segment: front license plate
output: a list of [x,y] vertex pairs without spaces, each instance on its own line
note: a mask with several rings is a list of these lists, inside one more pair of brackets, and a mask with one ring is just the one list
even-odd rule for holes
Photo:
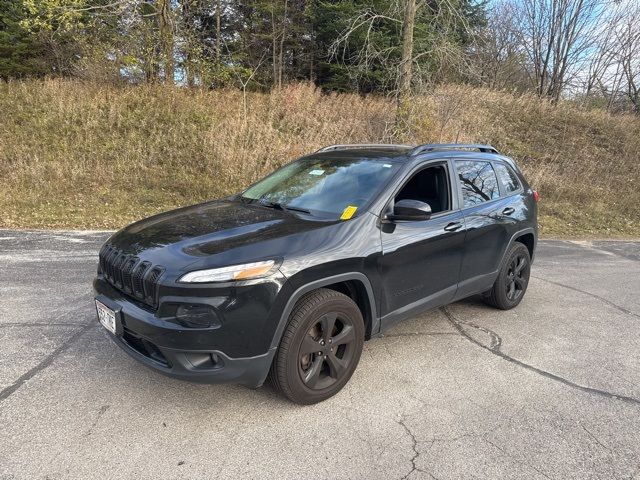
[[99,320],[102,325],[115,336],[116,332],[116,312],[111,309],[99,301],[95,300],[96,307]]

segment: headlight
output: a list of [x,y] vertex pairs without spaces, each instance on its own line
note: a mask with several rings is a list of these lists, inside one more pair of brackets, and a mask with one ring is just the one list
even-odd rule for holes
[[179,278],[178,282],[193,283],[198,283],[219,282],[250,279],[257,278],[265,276],[275,270],[276,264],[275,260],[264,261],[226,267],[201,270],[190,272]]

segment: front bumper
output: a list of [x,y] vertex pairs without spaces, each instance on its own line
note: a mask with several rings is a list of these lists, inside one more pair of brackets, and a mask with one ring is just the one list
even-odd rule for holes
[[[216,351],[209,352],[176,350],[162,347],[148,345],[141,347],[142,340],[132,341],[132,337],[125,334],[121,336],[113,335],[105,330],[105,334],[129,355],[146,366],[168,376],[188,381],[202,383],[221,383],[232,382],[252,388],[257,388],[263,384],[272,362],[275,352],[275,348],[260,356],[244,358],[230,358],[222,352]],[[199,363],[193,364],[191,359],[206,359],[207,356],[213,360],[203,362],[205,366]],[[151,347],[153,354],[148,350]]]
[[155,313],[125,296],[106,282],[98,278],[94,281],[95,298],[114,311],[118,322],[117,335],[112,334],[105,329],[105,334],[129,355],[145,365],[163,374],[179,379],[202,383],[220,383],[231,382],[254,388],[260,387],[266,378],[276,350],[267,348],[255,355],[247,356],[231,356],[220,346],[220,327],[192,329],[157,317]]

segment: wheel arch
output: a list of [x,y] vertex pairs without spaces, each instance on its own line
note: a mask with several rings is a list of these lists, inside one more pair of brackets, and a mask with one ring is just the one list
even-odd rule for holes
[[530,231],[519,234],[515,239],[514,237],[512,244],[518,242],[524,244],[527,248],[529,252],[531,260],[533,260],[535,249],[536,243],[536,239],[533,231]]
[[524,244],[529,250],[531,260],[533,263],[533,259],[537,242],[537,238],[535,228],[529,227],[514,233],[511,237],[503,252],[501,260],[500,260],[498,272],[502,266],[510,249],[516,242]]
[[379,329],[379,322],[373,290],[371,283],[366,275],[360,272],[348,272],[311,281],[296,289],[288,300],[283,310],[270,345],[270,349],[276,349],[280,342],[291,312],[300,298],[307,293],[320,288],[328,288],[343,293],[353,299],[361,311],[365,322],[365,339],[369,339],[373,333]]

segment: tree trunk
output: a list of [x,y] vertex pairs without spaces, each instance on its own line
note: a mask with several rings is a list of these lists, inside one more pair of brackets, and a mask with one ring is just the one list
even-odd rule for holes
[[633,80],[633,78],[630,73],[628,80],[628,97],[633,106],[635,114],[640,115],[640,88],[638,88]]
[[194,87],[195,79],[195,75],[193,61],[193,52],[195,41],[195,36],[192,27],[192,0],[183,0],[181,3],[183,28],[185,33],[184,40],[185,44],[184,51],[184,57],[183,68],[186,85],[190,88]]
[[309,80],[315,83],[316,80],[315,75],[315,67],[314,63],[315,57],[315,48],[316,42],[315,33],[312,27],[311,34],[311,41],[309,44]]
[[216,0],[216,49],[215,53],[216,57],[216,65],[219,65],[221,56],[221,0]]
[[283,66],[284,45],[286,34],[288,7],[288,0],[285,0],[284,5],[284,9],[283,13],[281,34],[280,41],[280,47],[278,61],[278,88],[279,90],[282,86],[283,71],[284,65]]
[[159,0],[159,10],[157,18],[165,64],[164,74],[165,82],[172,85],[174,82],[174,49],[173,26],[170,0]]
[[189,88],[193,87],[195,83],[194,78],[195,78],[193,64],[191,57],[191,55],[188,51],[186,55],[186,60],[184,68],[185,71],[186,83]]
[[274,10],[276,5],[272,4],[271,9],[272,34],[272,66],[273,70],[272,87],[276,87],[277,83],[278,72],[277,67],[277,38],[275,18],[275,14]]
[[402,32],[402,54],[399,73],[397,97],[397,106],[396,125],[399,129],[404,130],[408,119],[408,113],[409,99],[411,95],[411,89],[414,37],[414,31],[416,12],[416,0],[406,0],[405,7]]
[[148,33],[143,37],[144,44],[143,53],[145,80],[148,83],[153,83],[158,81],[158,69],[157,62],[156,49]]

